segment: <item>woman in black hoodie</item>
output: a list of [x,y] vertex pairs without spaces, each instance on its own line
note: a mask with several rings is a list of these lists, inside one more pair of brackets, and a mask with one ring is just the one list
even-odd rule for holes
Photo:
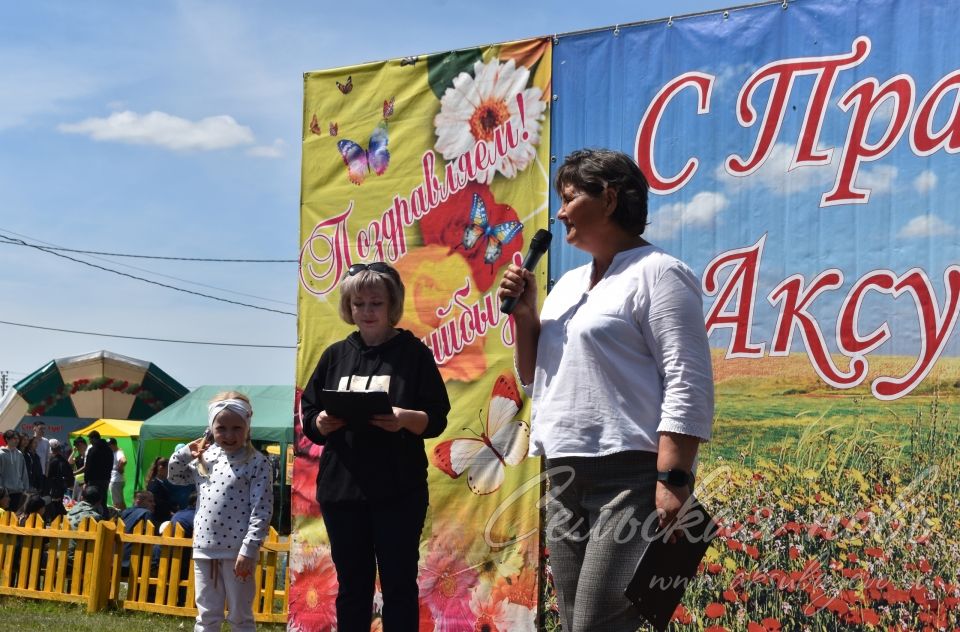
[[[325,349],[302,395],[302,422],[304,435],[323,447],[317,481],[317,498],[329,536],[333,561],[338,574],[337,623],[339,632],[369,631],[376,573],[379,568],[385,632],[418,630],[419,610],[417,580],[420,536],[428,507],[427,468],[424,439],[438,436],[445,428],[450,405],[444,384],[430,350],[408,331],[396,328],[403,311],[404,287],[397,271],[386,263],[353,264],[341,286],[340,317],[359,330]],[[394,412],[372,416],[366,423],[352,424],[324,412],[322,390],[387,391]]]

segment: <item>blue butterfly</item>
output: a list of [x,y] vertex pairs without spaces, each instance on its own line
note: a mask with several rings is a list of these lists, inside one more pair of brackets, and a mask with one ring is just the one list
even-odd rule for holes
[[520,221],[509,221],[492,226],[489,225],[487,212],[484,203],[479,194],[474,193],[470,213],[470,223],[465,227],[462,244],[465,249],[473,248],[482,236],[487,238],[484,254],[484,263],[493,264],[501,255],[503,245],[511,241],[524,227]]
[[390,156],[387,146],[388,142],[388,134],[385,120],[380,122],[374,130],[369,140],[368,149],[365,149],[357,143],[351,140],[341,140],[336,144],[347,168],[349,181],[359,186],[371,171],[381,176],[386,170],[389,164]]

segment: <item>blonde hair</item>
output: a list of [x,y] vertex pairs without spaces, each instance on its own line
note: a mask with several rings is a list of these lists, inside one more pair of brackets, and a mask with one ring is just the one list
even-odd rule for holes
[[366,269],[349,276],[340,284],[340,297],[339,314],[342,320],[351,325],[356,325],[352,315],[351,304],[352,299],[358,292],[374,289],[384,289],[387,294],[389,303],[388,316],[391,326],[396,326],[402,318],[405,294],[405,288],[398,272],[392,266],[384,265],[390,269],[389,273]]
[[[252,404],[248,396],[243,393],[236,391],[225,391],[214,395],[208,403],[210,404],[230,399],[238,399],[247,403],[250,407],[251,411],[253,410]],[[251,440],[252,430],[251,428],[252,422],[247,425],[247,435],[244,448],[244,458],[242,462],[248,461],[256,452]],[[197,461],[197,470],[201,475],[205,477],[209,476],[209,471],[205,462],[202,456]]]

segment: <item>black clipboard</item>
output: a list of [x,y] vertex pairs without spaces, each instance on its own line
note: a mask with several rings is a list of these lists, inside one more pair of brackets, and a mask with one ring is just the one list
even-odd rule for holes
[[624,593],[644,618],[657,630],[661,632],[667,629],[668,624],[688,585],[696,574],[698,566],[717,531],[716,523],[703,506],[692,497],[691,507],[677,523],[678,542],[668,543],[661,532],[651,540],[637,564],[634,574]]
[[393,409],[388,394],[382,391],[355,391],[333,390],[324,389],[321,393],[321,403],[327,414],[342,419],[350,426],[357,427],[366,426],[373,415],[380,414],[393,414]]

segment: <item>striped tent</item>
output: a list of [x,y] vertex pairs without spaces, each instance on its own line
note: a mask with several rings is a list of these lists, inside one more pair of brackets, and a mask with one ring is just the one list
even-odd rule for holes
[[15,427],[25,416],[44,416],[124,419],[141,421],[160,411],[187,394],[189,390],[152,363],[105,351],[58,359],[50,362],[12,386],[0,402],[0,431]]

